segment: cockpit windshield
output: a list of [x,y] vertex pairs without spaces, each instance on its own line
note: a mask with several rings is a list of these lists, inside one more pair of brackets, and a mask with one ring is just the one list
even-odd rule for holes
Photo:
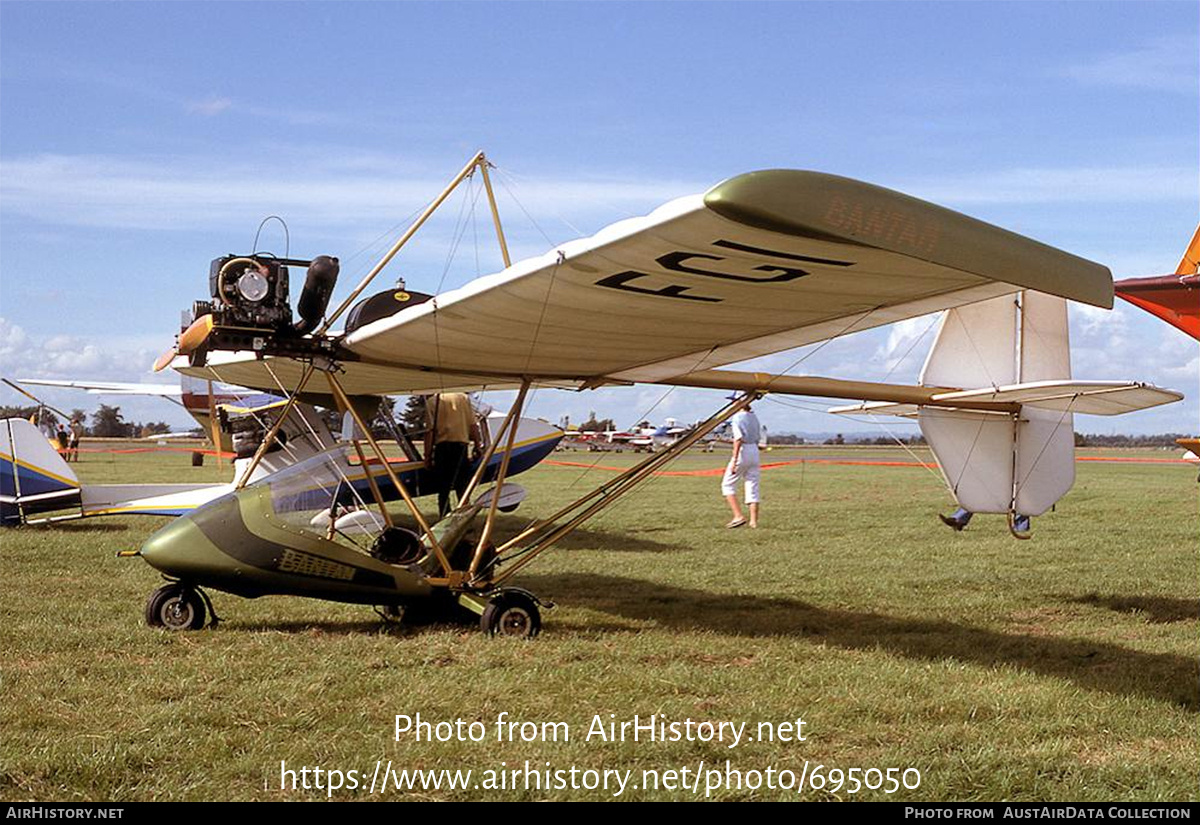
[[354,521],[355,533],[376,532],[383,526],[378,516],[370,511],[371,496],[363,467],[351,465],[349,456],[353,449],[347,445],[338,445],[262,479],[251,485],[269,489],[273,514],[284,523],[303,530],[331,537],[330,522],[339,523],[349,517]]

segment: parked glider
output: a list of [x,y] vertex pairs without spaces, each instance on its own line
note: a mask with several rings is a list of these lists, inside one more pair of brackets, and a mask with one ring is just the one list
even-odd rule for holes
[[280,398],[257,390],[198,380],[182,375],[179,384],[114,382],[75,379],[19,378],[18,384],[80,390],[95,395],[144,396],[161,398],[182,407],[194,419],[201,430],[211,439],[216,450],[228,452],[232,449],[228,434],[222,435],[216,427],[216,409],[224,405],[236,403],[246,407],[260,407]]
[[[243,393],[239,404],[225,403],[218,407],[219,437],[235,451],[232,479],[229,483],[153,484],[82,484],[72,469],[33,424],[23,419],[0,420],[0,526],[68,520],[105,515],[180,516],[235,490],[240,478],[256,481],[321,454],[339,465],[347,483],[361,495],[369,495],[373,483],[388,501],[399,495],[382,466],[363,461],[329,431],[324,416],[308,403],[289,404],[278,397]],[[562,435],[558,429],[538,420],[521,419],[518,424],[519,438],[513,447],[510,475],[527,470],[553,451]],[[391,456],[389,461],[403,465],[402,477],[417,496],[437,491],[433,475],[407,433],[398,428],[393,435],[403,457]],[[490,412],[483,430],[485,442],[495,439],[505,416]],[[271,448],[251,467],[253,456],[277,420],[280,426]],[[494,476],[507,452],[504,448],[493,457],[485,477]],[[518,490],[513,489],[508,504],[519,503]],[[256,407],[248,403],[254,398],[266,401]]]
[[[346,501],[339,468],[321,456],[224,497],[153,534],[137,554],[174,580],[153,594],[146,609],[149,624],[193,628],[204,624],[204,586],[248,597],[287,594],[400,608],[434,604],[459,605],[480,614],[484,631],[532,637],[541,625],[536,596],[506,585],[530,561],[763,393],[778,392],[880,401],[992,416],[1009,428],[1009,442],[991,436],[978,445],[954,433],[942,456],[964,463],[1039,454],[1040,441],[1059,443],[1060,428],[1042,425],[1041,408],[1121,411],[1179,400],[1180,394],[1132,382],[1091,385],[1033,381],[998,387],[992,382],[916,387],[716,369],[724,365],[928,313],[1034,292],[1111,309],[1113,283],[1108,268],[918,199],[856,181],[812,172],[776,170],[739,175],[693,197],[689,196],[436,297],[386,291],[357,304],[341,332],[330,328],[450,191],[442,194],[337,309],[324,319],[337,259],[318,257],[309,266],[296,323],[287,302],[287,265],[268,256],[231,256],[213,261],[209,300],[196,305],[195,321],[160,360],[194,376],[263,388],[283,386],[296,397],[323,392],[355,417],[355,396],[471,389],[519,389],[510,420],[519,414],[531,386],[583,389],[640,382],[746,391],[678,441],[505,541],[492,542],[500,495],[476,496],[477,476],[459,507],[436,525],[427,523],[395,477],[420,532],[400,529],[377,498],[382,526],[371,541],[333,529]],[[1010,478],[994,506],[1010,513],[1031,485],[1053,498],[1065,492],[1060,471],[1034,458],[1018,479]],[[973,330],[998,361],[1039,357],[1018,351],[1011,320]],[[1046,364],[1062,364],[1066,339],[1025,340],[1023,347],[1047,346]],[[491,195],[482,153],[458,175],[451,187],[478,169]],[[509,423],[495,441],[512,443],[516,433]],[[469,528],[483,514],[479,535],[465,542]],[[496,483],[502,492],[507,469],[502,462]]]

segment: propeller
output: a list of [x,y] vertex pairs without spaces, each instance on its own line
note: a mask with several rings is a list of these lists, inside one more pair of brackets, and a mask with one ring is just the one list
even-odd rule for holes
[[214,328],[214,322],[212,314],[206,314],[197,319],[180,334],[176,345],[170,348],[159,356],[154,363],[153,370],[158,373],[169,366],[177,356],[190,354],[203,346]]

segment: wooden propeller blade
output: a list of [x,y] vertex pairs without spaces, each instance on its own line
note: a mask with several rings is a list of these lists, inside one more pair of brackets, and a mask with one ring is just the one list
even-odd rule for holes
[[168,367],[179,354],[176,348],[172,346],[158,357],[153,364],[153,372],[160,372]]
[[214,326],[212,315],[206,314],[195,321],[179,335],[178,344],[163,352],[155,361],[153,367],[153,372],[159,372],[167,368],[177,356],[190,354],[205,343]]
[[207,314],[196,320],[185,330],[180,334],[177,349],[178,355],[188,355],[204,344],[214,327],[214,322],[211,314]]

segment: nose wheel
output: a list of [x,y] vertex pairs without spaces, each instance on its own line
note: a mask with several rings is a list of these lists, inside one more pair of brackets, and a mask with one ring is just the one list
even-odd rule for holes
[[537,599],[522,591],[513,589],[504,591],[492,597],[485,608],[480,621],[483,632],[488,635],[530,639],[538,635],[541,627],[541,619]]
[[205,599],[195,588],[179,583],[172,583],[163,586],[152,593],[146,605],[145,618],[148,626],[165,628],[171,630],[197,630],[204,626],[206,615]]

